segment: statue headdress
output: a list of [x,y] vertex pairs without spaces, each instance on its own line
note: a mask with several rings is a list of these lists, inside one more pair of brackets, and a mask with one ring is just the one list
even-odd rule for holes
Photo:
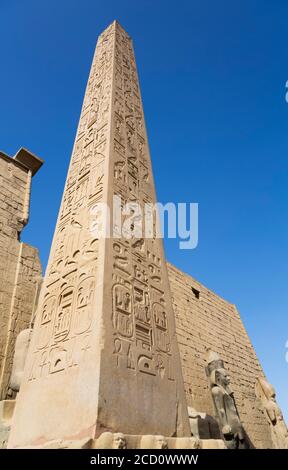
[[217,353],[209,349],[208,352],[207,356],[207,360],[206,373],[208,377],[211,377],[211,374],[217,370],[220,369],[225,369],[224,362],[219,356]]

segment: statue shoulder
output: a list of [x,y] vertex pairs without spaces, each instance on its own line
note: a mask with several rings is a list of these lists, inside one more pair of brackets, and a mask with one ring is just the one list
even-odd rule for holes
[[216,397],[221,396],[223,395],[223,391],[221,390],[219,386],[215,385],[214,385],[211,390],[213,396]]

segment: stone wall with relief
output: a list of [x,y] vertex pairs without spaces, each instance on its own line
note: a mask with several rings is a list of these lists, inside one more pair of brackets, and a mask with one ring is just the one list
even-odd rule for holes
[[36,170],[35,164],[39,166],[43,163],[25,149],[21,149],[13,159],[4,153],[0,151],[0,400],[13,397],[13,394],[9,387],[14,351],[14,346],[18,333],[25,328],[29,327],[36,304],[42,277],[42,270],[38,254],[38,250],[20,241],[21,231],[28,222],[31,185],[31,179]]
[[223,360],[231,378],[231,388],[234,394],[241,421],[250,440],[256,448],[273,448],[270,427],[265,415],[263,407],[255,395],[255,384],[259,376],[265,377],[261,366],[240,317],[236,307],[223,299],[194,279],[168,263],[168,271],[176,321],[177,340],[179,344],[187,403],[198,411],[214,416],[215,414],[205,371],[207,348],[211,349],[219,354]]

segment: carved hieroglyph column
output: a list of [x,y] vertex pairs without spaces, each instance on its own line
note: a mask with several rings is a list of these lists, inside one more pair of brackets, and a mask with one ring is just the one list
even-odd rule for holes
[[105,201],[111,208],[114,194],[121,196],[123,202],[138,201],[142,204],[155,202],[155,192],[136,67],[131,39],[118,23],[114,22],[99,37],[88,83],[64,193],[39,306],[35,328],[27,360],[25,375],[17,401],[9,447],[36,445],[55,439],[74,439],[97,436],[105,430],[130,434],[152,434],[189,436],[190,432],[166,266],[161,239],[96,238],[91,231],[91,214],[96,203]]

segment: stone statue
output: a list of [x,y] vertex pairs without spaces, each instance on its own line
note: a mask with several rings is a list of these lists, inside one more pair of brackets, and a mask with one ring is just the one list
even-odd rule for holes
[[168,445],[166,440],[164,436],[158,435],[156,436],[155,437],[155,444],[156,444],[155,448],[158,449],[168,449]]
[[127,447],[126,439],[125,438],[124,434],[120,433],[116,433],[113,435],[113,439],[112,448],[115,449],[126,449]]
[[16,341],[11,375],[10,382],[9,386],[13,392],[19,392],[24,372],[25,363],[28,350],[32,334],[33,329],[25,329],[20,332],[17,337]]
[[271,429],[272,438],[275,448],[282,449],[288,449],[288,432],[287,427],[284,420],[282,412],[276,401],[276,393],[274,387],[266,380],[262,377],[258,377],[255,386],[255,390],[257,398],[259,398],[265,410],[268,421],[270,423]]
[[224,363],[216,353],[210,350],[208,354],[206,372],[210,382],[210,386],[212,397],[219,423],[222,436],[228,449],[233,449],[248,448],[249,446],[245,438],[245,433],[240,421],[233,394],[229,387],[230,379],[228,372],[225,370]]
[[201,443],[200,439],[194,437],[184,438],[179,437],[175,439],[174,449],[200,449],[201,447]]
[[127,447],[126,439],[124,435],[125,434],[120,433],[104,432],[95,440],[91,446],[92,449],[126,449]]
[[142,449],[168,449],[168,445],[167,441],[164,436],[158,435],[145,435],[141,438],[140,447]]

